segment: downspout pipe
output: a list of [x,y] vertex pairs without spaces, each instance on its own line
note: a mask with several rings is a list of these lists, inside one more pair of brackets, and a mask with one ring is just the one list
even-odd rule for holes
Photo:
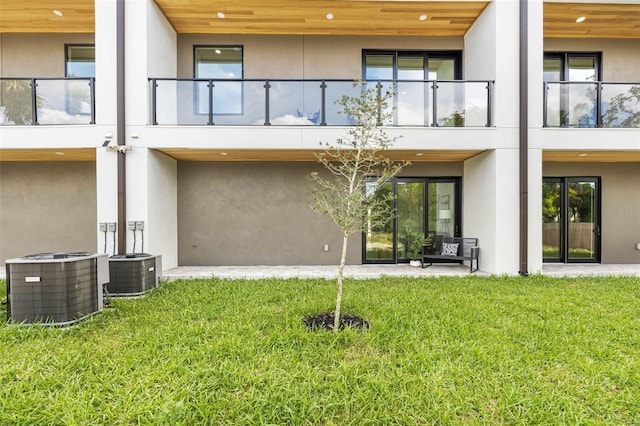
[[520,101],[519,110],[519,208],[520,213],[519,230],[519,275],[528,277],[528,194],[528,123],[528,0],[520,0],[520,18],[519,57],[520,61],[519,72],[520,76],[519,89],[519,97]]
[[[116,59],[117,85],[116,89],[117,109],[116,120],[117,136],[118,146],[126,146],[125,94],[125,44],[124,29],[125,9],[124,0],[116,0],[116,24],[117,28],[116,35]],[[118,193],[117,202],[117,214],[118,254],[126,254],[126,149],[119,149],[117,155],[117,189]]]

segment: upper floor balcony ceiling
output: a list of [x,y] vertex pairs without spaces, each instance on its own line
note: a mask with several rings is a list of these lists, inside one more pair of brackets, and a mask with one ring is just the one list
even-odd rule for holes
[[[463,36],[491,1],[482,0],[244,0],[154,0],[178,33],[223,34],[356,35],[419,36]],[[640,38],[640,0],[576,0],[572,2],[544,0],[544,36],[554,38]],[[94,33],[94,0],[0,0],[0,32],[13,33]],[[585,18],[583,22],[575,22],[580,16]]]

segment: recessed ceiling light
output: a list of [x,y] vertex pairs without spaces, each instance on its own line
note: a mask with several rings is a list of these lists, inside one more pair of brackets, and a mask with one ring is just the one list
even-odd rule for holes
[[220,152],[220,155],[222,156],[226,156],[229,154],[226,152]]
[[576,19],[576,23],[580,23],[585,21],[586,19],[586,17],[585,16],[581,16]]
[[55,154],[58,155],[62,156],[66,154],[63,152],[56,151]]
[[217,54],[221,54],[221,50],[219,49],[215,49],[215,53]]
[[423,153],[416,153],[416,156],[420,157],[424,155]]
[[61,17],[65,14],[59,10],[54,10],[51,12],[57,16]]
[[423,21],[427,19],[427,15],[425,14],[421,15],[419,17],[420,22],[421,21]]
[[326,19],[331,20],[335,17],[334,16],[333,13],[327,13],[326,15]]
[[223,19],[225,18],[225,14],[222,12],[218,12],[217,15],[218,18]]
[[579,157],[585,157],[589,155],[586,153],[582,153],[577,156]]

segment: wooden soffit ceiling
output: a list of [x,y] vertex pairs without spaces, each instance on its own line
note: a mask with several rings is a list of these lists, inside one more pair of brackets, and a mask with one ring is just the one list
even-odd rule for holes
[[[178,33],[253,34],[356,35],[371,35],[460,36],[464,35],[489,2],[480,0],[460,1],[407,0],[403,1],[389,0],[220,0],[155,0]],[[334,19],[327,19],[327,14],[332,14]],[[420,15],[426,15],[426,19],[420,20]],[[219,13],[225,14],[223,19]]]
[[0,149],[0,162],[25,162],[34,161],[38,162],[47,161],[63,162],[72,161],[82,161],[95,162],[96,158],[96,148],[77,148],[71,149],[61,148],[59,149]]
[[[0,0],[0,33],[95,33],[95,13],[94,0]],[[55,15],[58,11],[62,16]]]
[[[291,162],[317,162],[317,155],[323,151],[317,150],[249,150],[192,149],[178,148],[165,148],[157,150],[168,156],[180,161],[230,162],[278,162],[282,161]],[[422,162],[461,162],[481,153],[481,150],[426,150],[422,151],[410,150],[389,150],[383,155],[393,161],[409,160],[413,163]]]
[[[582,3],[544,2],[544,36],[550,38],[635,38],[640,39],[640,0],[615,3]],[[580,17],[584,17],[584,21],[579,23],[575,21]]]
[[583,163],[640,163],[640,150],[616,151],[603,151],[571,150],[544,150],[542,156],[543,162]]
[[[154,0],[178,33],[225,34],[271,34],[372,35],[463,36],[491,1],[485,0],[243,0]],[[552,38],[640,38],[640,0],[584,0],[580,2],[562,2],[558,0],[544,0],[544,36]],[[0,0],[0,33],[95,33],[94,0]],[[576,18],[585,16],[585,22],[576,23]],[[328,12],[333,14],[333,20],[325,19]],[[421,15],[428,16],[423,22],[418,19]],[[224,13],[224,20],[218,17],[219,12]],[[55,15],[54,10],[62,12],[62,16]]]

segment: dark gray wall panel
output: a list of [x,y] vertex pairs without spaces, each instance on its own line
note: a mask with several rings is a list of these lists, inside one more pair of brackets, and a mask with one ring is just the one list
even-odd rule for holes
[[79,251],[96,252],[97,242],[97,228],[96,177],[95,164],[86,162],[1,162],[0,167],[0,261],[38,252],[69,251]]

